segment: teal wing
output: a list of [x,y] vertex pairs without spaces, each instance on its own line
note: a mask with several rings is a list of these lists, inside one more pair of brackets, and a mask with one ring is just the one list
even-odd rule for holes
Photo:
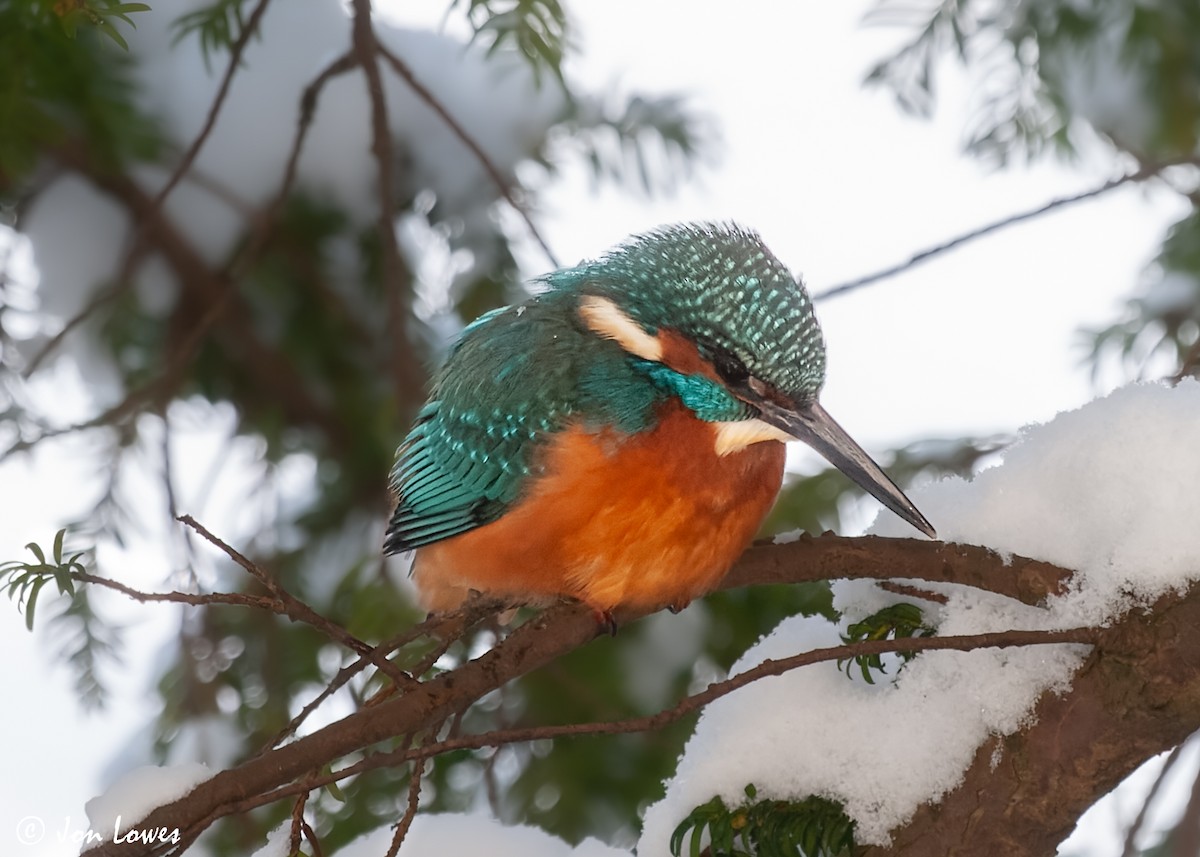
[[572,419],[578,402],[579,351],[589,339],[573,321],[573,314],[556,296],[498,310],[466,328],[436,383],[430,399],[398,451],[390,480],[398,502],[387,531],[385,551],[393,554],[451,537],[497,519],[517,500],[537,473],[537,448]]

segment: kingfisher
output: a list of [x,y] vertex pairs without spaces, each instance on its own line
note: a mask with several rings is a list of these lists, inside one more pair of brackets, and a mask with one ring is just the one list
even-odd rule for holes
[[696,223],[671,226],[633,237],[598,258],[542,277],[543,291],[516,305],[487,312],[464,329],[399,450],[389,478],[397,503],[385,536],[386,554],[414,550],[413,573],[424,606],[435,613],[455,609],[474,592],[524,603],[545,603],[566,595],[580,600],[610,625],[615,607],[679,609],[715,586],[750,542],[781,489],[787,441],[802,440],[905,521],[932,538],[936,531],[908,498],[817,401],[825,379],[825,345],[808,292],[754,232],[732,224]]

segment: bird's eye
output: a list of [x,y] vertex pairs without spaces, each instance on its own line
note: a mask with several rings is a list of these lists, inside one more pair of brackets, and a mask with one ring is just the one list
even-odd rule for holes
[[750,372],[741,360],[730,352],[723,349],[717,349],[713,355],[713,364],[716,371],[721,378],[731,385],[743,385],[750,376]]

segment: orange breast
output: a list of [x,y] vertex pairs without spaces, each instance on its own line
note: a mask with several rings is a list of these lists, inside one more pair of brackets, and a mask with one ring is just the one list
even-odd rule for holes
[[777,495],[781,483],[785,451],[781,442],[762,442],[722,457],[714,449],[715,426],[696,419],[678,402],[663,406],[656,429],[631,436],[574,427],[558,435],[544,450],[544,474],[518,504],[497,521],[417,551],[414,574],[428,609],[445,610],[460,604],[469,589],[537,601],[563,595],[575,596],[600,611],[624,605],[652,608],[672,604],[681,605],[712,588],[748,544]]

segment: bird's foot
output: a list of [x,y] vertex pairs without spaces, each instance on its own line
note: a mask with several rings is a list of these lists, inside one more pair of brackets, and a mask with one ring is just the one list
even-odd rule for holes
[[612,637],[616,637],[618,626],[611,609],[606,609],[602,610],[593,608],[592,612],[593,616],[597,623],[600,632],[606,633]]
[[673,614],[678,614],[688,607],[691,602],[691,598],[674,602],[667,605],[667,609]]

